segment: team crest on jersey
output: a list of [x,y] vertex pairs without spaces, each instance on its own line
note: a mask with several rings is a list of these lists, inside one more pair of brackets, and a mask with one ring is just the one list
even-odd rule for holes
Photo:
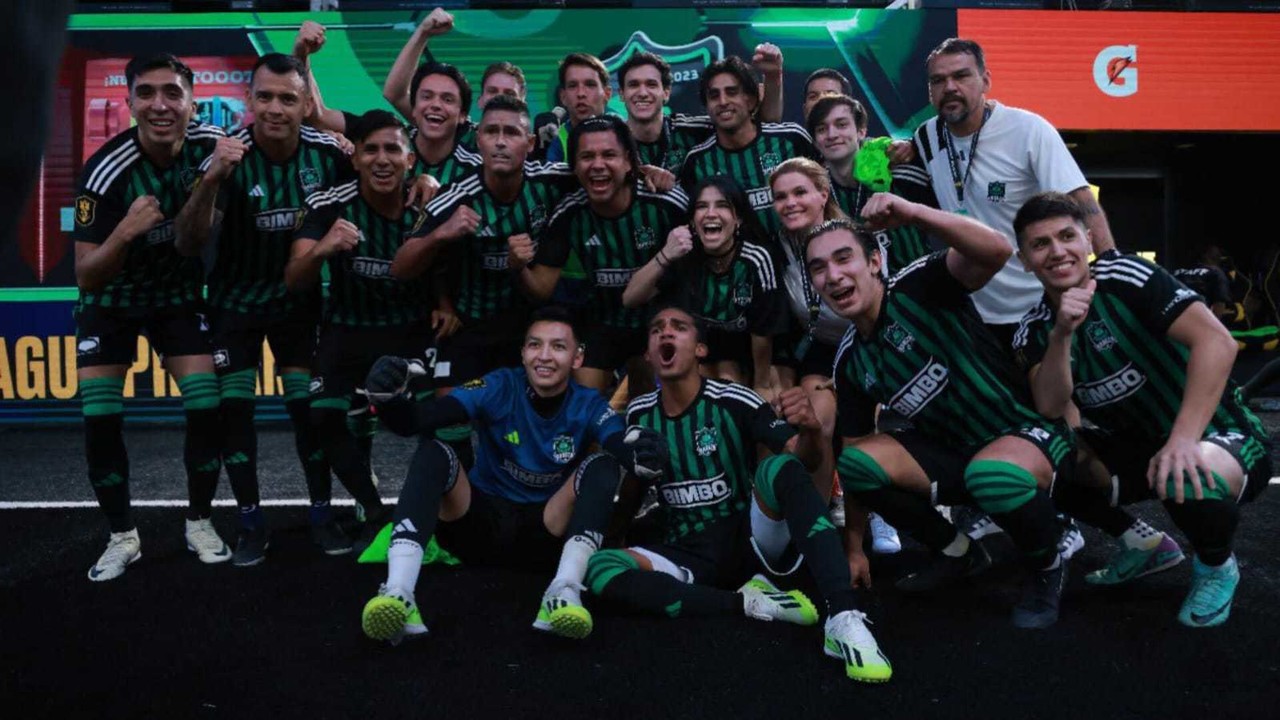
[[704,426],[695,433],[695,450],[696,454],[702,457],[706,457],[716,452],[718,448],[718,432],[714,426]]
[[96,211],[96,200],[86,195],[81,195],[76,199],[75,208],[75,217],[78,224],[84,226],[90,226],[94,222]]
[[646,226],[637,229],[634,236],[634,244],[637,249],[642,250],[649,249],[655,245],[655,239],[653,230],[650,227]]
[[750,283],[744,280],[738,283],[733,290],[732,301],[736,307],[745,307],[750,305],[752,298],[752,289]]
[[683,164],[684,154],[681,150],[673,149],[669,149],[666,153],[662,161],[665,168],[674,172],[680,169],[681,165]]
[[884,335],[885,340],[899,351],[905,353],[913,346],[915,339],[907,330],[895,322],[885,328]]
[[310,193],[320,188],[321,184],[321,175],[319,171],[311,167],[304,167],[299,170],[299,180],[305,192]]
[[1085,329],[1086,335],[1095,349],[1099,351],[1111,350],[1118,342],[1111,333],[1105,322],[1099,320],[1086,324]]
[[779,154],[774,152],[765,152],[760,155],[760,163],[762,171],[765,175],[770,174],[781,162],[781,158]]
[[568,435],[558,435],[552,441],[552,451],[553,459],[558,463],[563,464],[572,460],[575,455],[575,445],[573,437]]
[[993,202],[1003,202],[1006,197],[1006,183],[999,181],[993,181],[988,184],[987,199]]

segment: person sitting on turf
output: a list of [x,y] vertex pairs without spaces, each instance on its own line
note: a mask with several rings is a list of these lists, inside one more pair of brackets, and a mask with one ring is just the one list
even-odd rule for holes
[[[640,474],[665,462],[665,444],[646,431],[624,432],[622,421],[599,393],[573,382],[570,375],[583,361],[584,349],[567,311],[554,306],[535,311],[525,334],[521,352],[523,367],[496,370],[460,386],[449,395],[415,404],[410,400],[409,385],[427,372],[420,364],[391,356],[378,359],[365,384],[379,416],[395,433],[420,436],[394,516],[386,581],[363,609],[362,626],[369,638],[393,642],[427,633],[414,594],[425,547],[435,531],[442,546],[468,564],[547,564],[559,552],[559,567],[542,600],[534,628],[567,637],[582,638],[591,632],[592,618],[579,599],[589,557],[600,547],[623,469]],[[475,467],[464,471],[451,448],[433,437],[438,428],[471,421],[480,437]]]

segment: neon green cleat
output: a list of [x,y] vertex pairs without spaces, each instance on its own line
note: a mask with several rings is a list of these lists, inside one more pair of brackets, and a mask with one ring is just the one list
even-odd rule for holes
[[593,628],[592,614],[581,604],[580,593],[583,587],[561,581],[553,581],[544,595],[533,627],[538,630],[573,639],[584,639],[590,634]]
[[748,617],[766,621],[779,620],[795,624],[807,626],[816,624],[819,618],[816,608],[808,597],[798,590],[782,591],[762,575],[757,574],[737,591],[744,596],[744,611]]
[[890,662],[881,651],[866,625],[866,614],[856,610],[848,610],[830,617],[825,624],[825,636],[824,651],[827,656],[843,660],[847,677],[860,682],[877,683],[887,682],[891,678],[892,670]]
[[367,602],[362,612],[362,629],[370,639],[389,642],[395,646],[403,639],[426,635],[428,630],[411,593],[381,585],[379,594]]

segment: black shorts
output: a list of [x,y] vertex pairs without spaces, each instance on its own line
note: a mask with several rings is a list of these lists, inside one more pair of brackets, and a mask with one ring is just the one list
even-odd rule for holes
[[698,584],[727,588],[737,588],[750,576],[756,566],[750,543],[751,533],[749,514],[745,511],[706,526],[701,532],[693,532],[673,542],[653,545],[642,545],[639,549],[661,556],[689,573],[688,581]]
[[319,318],[314,310],[308,308],[293,311],[282,317],[262,317],[231,310],[217,309],[211,312],[211,340],[215,370],[221,375],[258,368],[261,360],[261,350],[264,339],[269,342],[276,368],[311,367],[316,348]]
[[[970,452],[962,451],[932,438],[912,427],[886,433],[901,444],[908,453],[921,467],[930,481],[934,503],[945,505],[973,505],[974,501],[967,490],[964,480],[965,469],[981,447]],[[1003,435],[1018,437],[1034,444],[1048,460],[1056,478],[1069,478],[1075,467],[1075,448],[1074,435],[1066,425],[1045,420],[1043,424],[1018,428]]]
[[520,363],[520,351],[527,322],[526,312],[511,310],[508,315],[481,322],[465,320],[462,327],[453,335],[440,342],[436,354],[433,371],[435,384],[442,388],[457,387],[497,369],[516,366]]
[[[1096,428],[1083,428],[1078,431],[1081,438],[1114,476],[1119,479],[1117,505],[1125,505],[1157,497],[1156,492],[1148,486],[1147,471],[1150,460],[1163,446],[1163,441],[1131,436],[1124,433],[1112,433]],[[1233,433],[1205,436],[1202,440],[1223,447],[1240,465],[1245,475],[1245,484],[1238,502],[1250,502],[1267,488],[1272,474],[1272,465],[1270,457],[1271,444],[1267,437],[1251,437],[1243,433]],[[1245,459],[1245,445],[1251,439],[1262,445],[1263,452],[1250,463]]]
[[[429,364],[429,349],[435,336],[429,321],[424,320],[413,324],[378,327],[360,327],[337,325],[322,325],[312,372],[310,399],[343,399],[351,395],[355,389],[362,387],[370,369],[378,358],[385,355],[421,360]],[[414,390],[430,388],[426,385]]]
[[644,355],[647,348],[648,333],[642,328],[628,329],[599,324],[583,326],[583,343],[585,347],[584,367],[613,372],[622,368],[630,358]]
[[77,367],[83,368],[96,366],[132,364],[136,353],[138,334],[145,334],[153,348],[162,358],[195,355],[209,355],[211,351],[208,336],[209,326],[205,315],[198,306],[184,305],[166,308],[106,308],[86,304],[75,311],[77,330]]
[[470,508],[461,518],[450,522],[441,521],[437,527],[436,535],[440,544],[466,564],[497,565],[541,568],[555,565],[561,552],[563,540],[552,535],[546,528],[543,516],[546,503],[517,503],[498,496],[487,494],[472,486]]

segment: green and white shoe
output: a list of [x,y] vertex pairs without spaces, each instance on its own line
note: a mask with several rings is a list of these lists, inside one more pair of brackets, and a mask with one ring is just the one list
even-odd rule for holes
[[744,596],[744,611],[747,616],[755,619],[767,621],[779,620],[795,624],[808,626],[818,623],[818,613],[810,599],[799,590],[782,591],[771,583],[765,576],[757,574],[737,591]]
[[1184,555],[1176,541],[1166,533],[1162,533],[1161,541],[1149,549],[1124,548],[1114,554],[1103,568],[1085,575],[1085,582],[1094,585],[1116,585],[1171,568],[1183,561]]
[[860,682],[877,683],[887,682],[891,678],[892,670],[890,662],[880,650],[874,638],[866,626],[869,622],[862,611],[848,610],[830,617],[825,624],[825,636],[824,651],[827,656],[843,660],[847,677]]
[[428,630],[424,623],[412,593],[384,585],[379,587],[379,594],[367,602],[362,612],[362,629],[370,639],[389,642],[394,645],[405,639],[426,635]]
[[1181,608],[1178,618],[1179,622],[1185,626],[1199,628],[1221,625],[1228,619],[1235,591],[1241,578],[1236,559],[1233,554],[1224,564],[1216,567],[1204,565],[1197,556],[1193,560],[1193,573],[1191,589]]
[[583,589],[581,585],[560,581],[553,581],[544,594],[537,616],[533,625],[535,629],[571,639],[584,639],[590,634],[593,628],[592,614],[582,605],[580,594]]

